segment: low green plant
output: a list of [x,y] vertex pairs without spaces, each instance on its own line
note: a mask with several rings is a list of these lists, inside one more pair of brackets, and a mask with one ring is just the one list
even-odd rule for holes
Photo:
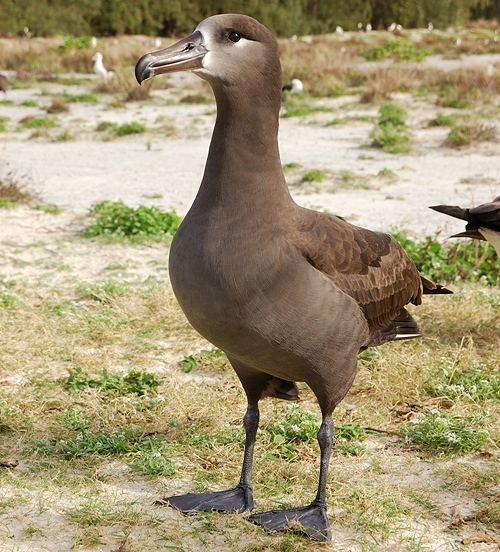
[[11,198],[5,197],[0,197],[0,208],[7,209],[12,209],[16,207],[17,203],[12,200]]
[[279,457],[294,461],[298,460],[297,449],[297,445],[302,442],[309,443],[316,440],[320,425],[316,416],[292,403],[286,403],[280,408],[276,407],[274,421],[265,427],[265,430],[269,435],[274,446],[274,450],[273,454]]
[[97,125],[96,129],[98,132],[102,132],[107,131],[111,137],[122,137],[127,135],[143,133],[147,131],[147,127],[141,123],[135,122],[130,122],[119,125],[116,123],[108,121],[102,121]]
[[56,135],[55,140],[56,141],[60,142],[73,140],[73,136],[69,130],[63,130],[63,131]]
[[4,116],[0,116],[0,132],[6,132],[7,128],[6,123],[11,119],[8,117]]
[[392,103],[388,103],[381,106],[377,125],[375,125],[370,134],[372,141],[372,146],[377,147],[388,153],[407,153],[411,148],[411,141],[408,132],[406,122],[406,113],[404,109]]
[[445,126],[453,126],[455,123],[455,119],[454,117],[449,115],[445,115],[442,113],[438,113],[436,117],[433,119],[429,121],[428,125],[429,127],[433,127],[438,126],[438,127]]
[[132,469],[151,476],[171,476],[175,474],[176,468],[175,463],[169,457],[169,447],[165,440],[155,435],[147,436],[134,426],[123,427],[107,433],[100,431],[95,432],[90,430],[91,420],[85,417],[80,409],[74,409],[64,413],[62,417],[63,423],[73,429],[74,433],[61,439],[52,441],[43,440],[34,442],[31,448],[38,453],[44,455],[61,455],[67,460],[88,455],[115,456],[125,456]]
[[116,135],[120,137],[132,134],[136,134],[145,132],[147,130],[146,126],[140,123],[133,121],[128,123],[124,123],[116,128]]
[[401,107],[395,104],[390,103],[386,103],[380,107],[379,113],[378,124],[381,126],[391,125],[395,127],[399,127],[406,128],[406,111]]
[[373,122],[374,118],[369,115],[353,115],[351,116],[347,116],[333,119],[329,122],[325,124],[326,127],[331,126],[335,126],[343,124],[347,124],[353,121],[368,122]]
[[99,132],[108,131],[115,132],[118,127],[118,124],[114,122],[106,121],[102,121],[97,125],[96,130]]
[[496,141],[497,137],[497,131],[495,126],[483,124],[474,123],[472,124],[459,124],[452,127],[444,142],[445,145],[452,147],[459,147],[473,144],[474,143],[488,141]]
[[419,62],[429,56],[433,55],[433,50],[426,48],[421,48],[417,47],[413,44],[400,39],[394,39],[381,46],[377,46],[362,54],[367,61],[378,61],[389,58],[398,61],[404,61]]
[[493,248],[486,242],[480,242],[476,240],[459,240],[442,244],[434,237],[429,236],[418,240],[410,238],[406,232],[402,231],[391,234],[402,246],[410,256],[421,273],[432,280],[448,282],[463,280],[470,282],[479,282],[490,285],[498,285],[500,281],[500,275],[498,269],[498,258],[494,253]]
[[290,101],[285,103],[285,108],[283,113],[281,116],[284,118],[297,117],[301,117],[309,115],[313,113],[320,112],[331,112],[336,110],[330,107],[322,106],[317,106],[308,104],[301,102]]
[[133,460],[130,466],[133,470],[149,476],[162,477],[166,477],[174,475],[176,471],[176,465],[174,461],[168,457],[169,449],[165,441],[157,436],[153,436],[142,439],[133,456]]
[[456,454],[462,454],[480,450],[486,442],[489,435],[487,431],[483,429],[484,417],[467,417],[451,416],[439,410],[419,413],[415,419],[406,425],[402,432],[406,440],[410,444],[418,446],[435,453]]
[[397,176],[395,172],[388,168],[384,167],[385,168],[380,169],[378,173],[377,174],[378,177],[383,178],[390,179],[392,180],[397,178]]
[[499,370],[473,361],[468,368],[457,368],[454,363],[447,360],[443,360],[441,365],[438,369],[433,371],[426,383],[424,388],[426,392],[435,397],[446,396],[455,399],[462,397],[470,398],[476,402],[488,400],[493,400],[500,401],[500,374]]
[[307,171],[302,177],[300,182],[322,182],[326,177],[326,173],[323,171],[314,169],[314,170]]
[[366,435],[366,430],[356,422],[349,422],[335,427],[335,451],[340,454],[346,456],[359,456],[365,452],[365,447],[359,443]]
[[84,431],[88,430],[92,422],[90,418],[85,417],[85,416],[80,408],[72,408],[65,411],[61,417],[62,423],[67,426],[76,431]]
[[143,436],[139,429],[135,427],[120,428],[107,434],[103,432],[79,431],[74,435],[59,441],[56,445],[56,450],[61,453],[66,459],[91,454],[95,454],[109,456],[121,455],[132,452]]
[[106,304],[110,302],[110,298],[128,295],[131,291],[130,285],[126,282],[119,281],[119,280],[110,279],[91,283],[85,282],[80,284],[77,289],[78,292],[81,298],[90,299]]
[[338,174],[340,175],[338,180],[339,184],[342,189],[370,189],[370,185],[363,179],[363,177],[351,171],[347,170],[340,170]]
[[0,308],[14,308],[18,302],[18,297],[14,294],[5,289],[3,289],[0,285]]
[[111,374],[105,368],[97,379],[86,374],[82,368],[78,367],[68,369],[69,376],[63,383],[64,388],[70,392],[80,391],[87,388],[94,388],[104,393],[112,393],[120,395],[132,394],[143,395],[153,390],[162,383],[156,374],[134,369],[130,370],[125,374]]
[[90,214],[95,217],[94,222],[87,227],[83,234],[87,237],[106,236],[121,239],[125,238],[137,241],[143,241],[147,238],[160,238],[166,235],[174,235],[181,222],[180,217],[173,211],[166,212],[156,207],[140,206],[136,208],[128,207],[122,202],[103,201],[91,208]]
[[57,122],[54,118],[48,117],[40,117],[28,116],[21,120],[21,127],[32,129],[52,128],[57,126]]
[[205,365],[212,360],[216,359],[225,358],[224,352],[217,348],[209,350],[202,349],[199,353],[188,355],[179,361],[178,360],[178,365],[183,368],[183,372],[187,373],[192,372],[193,368],[198,367],[201,365]]
[[303,166],[299,163],[295,162],[291,162],[284,164],[282,167],[284,172],[300,168]]
[[74,49],[79,50],[92,48],[92,37],[88,36],[75,37],[73,36],[66,36],[62,44],[57,47],[58,51],[63,52],[63,53]]
[[95,104],[99,102],[99,98],[96,94],[92,92],[88,93],[76,94],[72,94],[64,92],[62,96],[64,100],[68,102],[79,103],[91,103]]
[[33,204],[33,209],[39,211],[49,214],[57,215],[62,213],[63,209],[56,205],[52,204],[35,204],[34,206]]
[[181,98],[180,103],[193,104],[203,104],[212,103],[213,100],[209,97],[206,96],[202,94],[190,94]]
[[23,175],[19,175],[14,171],[7,168],[0,174],[0,208],[12,208],[20,204],[28,204],[36,198],[36,193],[32,191],[30,179]]

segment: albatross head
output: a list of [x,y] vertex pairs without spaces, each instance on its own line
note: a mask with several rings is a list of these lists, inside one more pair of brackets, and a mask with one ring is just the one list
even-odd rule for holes
[[192,71],[209,82],[215,88],[220,85],[229,87],[253,80],[259,88],[272,79],[277,79],[281,91],[281,72],[277,41],[269,30],[254,19],[244,15],[224,14],[210,17],[201,22],[193,33],[168,48],[142,56],[136,64],[135,71],[138,84],[159,74],[188,70]]

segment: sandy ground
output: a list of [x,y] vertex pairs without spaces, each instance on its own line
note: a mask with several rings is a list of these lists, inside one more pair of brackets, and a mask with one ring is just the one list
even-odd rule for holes
[[[168,104],[172,91],[156,90],[149,101],[129,103],[122,109],[108,109],[107,100],[95,105],[72,103],[69,113],[58,114],[59,127],[50,131],[52,138],[66,128],[75,138],[65,142],[41,138],[29,139],[32,130],[18,131],[18,121],[29,115],[46,115],[44,108],[52,101],[52,94],[67,91],[72,94],[88,92],[92,84],[79,87],[43,83],[43,87],[9,91],[8,96],[16,105],[0,107],[1,114],[11,118],[0,149],[0,164],[31,179],[42,201],[55,204],[68,211],[82,214],[96,201],[120,199],[131,205],[153,203],[167,209],[174,208],[182,215],[187,211],[195,195],[202,176],[215,114],[215,105]],[[362,106],[349,97],[316,101],[325,106],[336,110],[332,113],[314,113],[308,117],[281,118],[279,139],[283,163],[300,163],[304,168],[325,170],[333,177],[341,172],[353,173],[364,185],[351,188],[323,183],[312,190],[292,185],[292,192],[297,202],[303,205],[340,214],[354,223],[377,230],[389,230],[395,227],[408,229],[420,235],[433,234],[445,227],[445,232],[457,230],[462,226],[428,209],[429,205],[444,203],[467,206],[482,203],[500,193],[500,144],[487,143],[460,150],[441,147],[449,129],[441,127],[428,128],[426,123],[438,113],[450,111],[402,94],[392,99],[408,109],[414,145],[412,152],[406,155],[391,155],[369,147],[372,122],[360,122],[331,126],[323,126],[334,117],[378,114],[378,106]],[[145,124],[151,132],[108,141],[94,130],[102,120],[120,123],[135,121]],[[377,178],[381,169],[393,170],[395,179]],[[19,104],[29,99],[36,99],[40,108],[26,107]],[[187,74],[180,84],[187,89],[195,77]],[[167,137],[160,127],[166,121],[172,128]]]

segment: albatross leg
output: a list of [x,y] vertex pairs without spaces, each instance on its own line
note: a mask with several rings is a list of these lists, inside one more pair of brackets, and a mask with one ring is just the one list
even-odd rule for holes
[[322,542],[332,539],[328,520],[325,495],[326,490],[329,462],[334,440],[333,422],[331,416],[325,416],[317,436],[321,453],[319,483],[316,497],[310,505],[300,508],[284,510],[277,510],[250,515],[249,520],[261,525],[269,531],[277,531],[289,528],[297,528],[315,540]]
[[243,419],[246,435],[243,463],[240,481],[236,487],[228,490],[203,493],[191,493],[169,497],[158,501],[157,504],[166,504],[186,514],[196,511],[203,511],[212,510],[224,512],[240,512],[251,511],[253,507],[252,476],[252,468],[254,447],[259,420],[259,412],[257,404],[249,404],[246,413]]

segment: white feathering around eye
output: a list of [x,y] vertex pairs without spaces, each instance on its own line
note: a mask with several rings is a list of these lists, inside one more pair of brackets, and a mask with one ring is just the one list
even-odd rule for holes
[[[203,69],[195,71],[195,72],[203,74],[204,73],[209,74],[212,76],[218,76],[223,68],[219,57],[219,60],[217,54],[221,49],[220,45],[210,37],[210,35],[202,33],[205,46],[206,46],[207,51],[202,61]],[[240,38],[239,42],[233,42],[229,41],[224,46],[224,48],[237,48],[241,50],[248,47],[253,42],[244,38]]]

